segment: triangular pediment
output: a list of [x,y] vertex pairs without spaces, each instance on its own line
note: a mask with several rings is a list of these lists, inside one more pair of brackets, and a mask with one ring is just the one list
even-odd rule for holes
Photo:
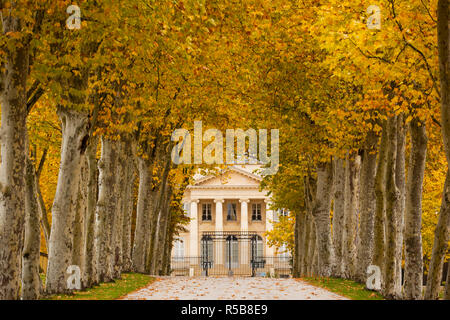
[[197,180],[194,184],[194,186],[211,186],[232,185],[255,186],[259,186],[261,181],[261,177],[245,170],[233,167],[230,167],[221,173],[217,175],[213,175],[204,177]]

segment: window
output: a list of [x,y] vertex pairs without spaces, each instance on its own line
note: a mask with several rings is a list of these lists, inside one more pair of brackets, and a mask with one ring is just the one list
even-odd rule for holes
[[213,206],[209,203],[204,203],[202,206],[202,220],[205,221],[211,221],[212,219],[211,208]]
[[252,221],[260,221],[262,220],[261,213],[261,204],[257,203],[258,204],[252,204]]
[[285,209],[279,209],[273,212],[274,214],[274,221],[277,222],[279,221],[279,216],[288,216],[289,214],[289,210]]
[[184,257],[184,243],[182,239],[180,238],[178,239],[176,239],[174,244],[173,251],[173,256],[174,258],[179,259]]
[[236,203],[228,203],[227,208],[227,221],[235,221],[237,220]]
[[237,268],[239,263],[239,243],[236,236],[228,236],[226,239],[226,267],[229,268]]
[[280,216],[288,216],[289,214],[289,210],[285,209],[280,209]]

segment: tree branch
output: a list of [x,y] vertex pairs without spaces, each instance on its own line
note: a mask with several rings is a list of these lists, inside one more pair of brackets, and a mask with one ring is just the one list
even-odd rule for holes
[[39,88],[35,91],[33,95],[28,99],[27,104],[27,115],[28,115],[34,106],[44,93],[45,92],[43,88],[38,84]]
[[48,148],[46,148],[45,150],[44,148],[43,154],[39,163],[38,168],[36,172],[36,176],[39,181],[39,179],[43,168],[44,162],[45,164],[47,154],[48,152]]

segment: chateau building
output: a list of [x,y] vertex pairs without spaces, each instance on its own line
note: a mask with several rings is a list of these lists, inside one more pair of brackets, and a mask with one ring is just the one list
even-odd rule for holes
[[284,274],[289,272],[289,265],[290,257],[284,252],[268,246],[265,232],[272,229],[272,221],[276,221],[280,213],[270,209],[270,198],[265,190],[260,190],[261,177],[254,172],[258,165],[233,165],[219,175],[203,176],[199,175],[195,176],[193,185],[188,186],[184,195],[183,202],[186,213],[191,219],[187,232],[180,235],[179,239],[175,241],[172,253],[172,268],[174,274],[183,274],[189,272],[191,276],[200,274],[213,275],[233,274],[238,275],[249,275],[273,273]]

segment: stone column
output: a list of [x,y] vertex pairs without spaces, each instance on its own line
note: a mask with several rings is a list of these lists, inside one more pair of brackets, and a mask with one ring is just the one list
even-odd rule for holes
[[[266,217],[265,222],[266,220],[265,232],[270,231],[273,229],[273,225],[271,221],[273,221],[273,217],[274,213],[273,210],[270,209],[270,205],[271,205],[270,199],[265,199],[264,201],[266,204]],[[274,247],[269,247],[266,239],[265,248],[265,256],[268,257],[273,257],[274,255]]]
[[[223,232],[223,207],[224,199],[215,199],[214,201],[216,205],[215,210],[215,231],[218,232]],[[218,240],[220,241],[216,241],[215,255],[215,264],[223,264],[223,241]]]
[[191,218],[189,230],[190,238],[190,248],[189,255],[192,257],[198,257],[199,255],[198,250],[199,246],[198,241],[198,208],[197,204],[199,203],[198,199],[191,199],[190,218]]
[[[239,201],[241,204],[241,232],[248,232],[248,207],[249,199],[240,199]],[[248,259],[249,251],[248,253],[249,249],[248,243],[249,245],[250,240],[246,240],[241,242],[241,259],[240,264],[245,265],[249,264],[249,257]]]

